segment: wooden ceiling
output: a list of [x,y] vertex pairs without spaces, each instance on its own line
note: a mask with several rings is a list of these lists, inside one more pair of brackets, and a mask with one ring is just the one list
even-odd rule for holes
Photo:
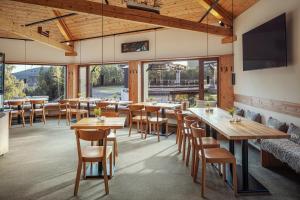
[[[64,18],[63,20],[72,35],[73,40],[96,37],[103,35],[109,35],[154,28],[159,27],[152,25],[130,21],[107,17],[103,17],[90,14],[84,14],[80,13],[80,14]],[[7,0],[1,0],[0,5],[0,17],[3,16],[10,19],[17,24],[23,25],[55,17],[52,9],[47,7],[23,3]],[[197,0],[161,0],[161,15],[169,16],[196,22],[205,14],[206,10]],[[42,26],[44,31],[50,31],[50,38],[59,41],[67,41],[57,26],[57,20],[27,27],[36,31],[38,26]],[[258,1],[259,0],[233,0],[233,13],[234,17],[239,15]],[[232,12],[232,0],[220,0],[218,4],[231,14]],[[23,39],[22,37],[0,30],[0,37],[13,38],[18,38]],[[108,0],[109,4],[118,6],[125,7],[123,0]],[[218,21],[214,16],[210,15],[208,17],[209,24],[217,25]],[[57,9],[62,15],[73,12]],[[91,0],[99,3],[103,0]],[[102,19],[103,21],[103,33],[102,30]],[[206,20],[202,21],[206,23]]]

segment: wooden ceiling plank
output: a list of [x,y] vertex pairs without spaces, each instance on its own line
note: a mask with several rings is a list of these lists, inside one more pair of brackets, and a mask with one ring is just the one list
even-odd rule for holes
[[[210,12],[213,16],[219,20],[220,20],[224,23],[230,26],[232,26],[233,25],[232,14],[225,10],[221,5],[217,3],[212,9]],[[207,10],[211,7],[212,4],[214,4],[214,0],[197,0],[199,3],[200,4]]]
[[56,41],[47,37],[43,36],[31,29],[23,27],[23,26],[16,24],[9,19],[8,19],[4,17],[0,17],[0,25],[1,23],[0,29],[1,29],[14,34],[39,42],[51,47],[71,53],[75,52],[73,48],[69,46]]
[[230,29],[209,25],[204,24],[182,19],[171,17],[161,15],[149,12],[139,10],[131,9],[89,1],[85,0],[79,0],[75,1],[71,0],[63,0],[65,1],[57,0],[11,0],[17,2],[26,3],[43,6],[59,9],[69,10],[70,11],[98,15],[132,21],[149,24],[162,26],[165,27],[182,29],[200,32],[207,32],[213,34],[228,36],[232,35],[232,30]]

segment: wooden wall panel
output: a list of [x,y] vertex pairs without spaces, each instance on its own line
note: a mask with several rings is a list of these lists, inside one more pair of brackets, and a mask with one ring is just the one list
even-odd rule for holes
[[134,102],[138,102],[138,85],[139,87],[138,80],[138,68],[141,67],[141,62],[139,61],[129,61],[128,66],[129,64],[129,71],[128,69],[129,76],[129,80],[128,78],[129,84],[128,82],[129,92],[129,100],[133,101]]
[[78,69],[78,65],[73,64],[69,64],[68,66],[67,64],[67,98],[73,98],[77,97],[78,91],[78,76],[79,78]]
[[252,106],[275,112],[281,113],[293,116],[300,117],[300,103],[295,103],[284,101],[269,99],[267,99],[259,97],[247,96],[245,95],[235,94],[235,101],[240,103]]
[[218,83],[219,89],[219,107],[226,109],[233,107],[234,103],[234,92],[232,82],[232,73],[234,68],[233,63],[233,55],[225,55],[219,57],[219,85]]

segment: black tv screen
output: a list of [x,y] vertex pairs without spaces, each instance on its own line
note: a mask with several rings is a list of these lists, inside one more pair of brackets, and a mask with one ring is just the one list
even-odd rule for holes
[[285,14],[283,14],[271,20],[248,32],[243,34],[243,71],[252,70],[267,68],[280,67],[287,66],[286,28],[286,18]]

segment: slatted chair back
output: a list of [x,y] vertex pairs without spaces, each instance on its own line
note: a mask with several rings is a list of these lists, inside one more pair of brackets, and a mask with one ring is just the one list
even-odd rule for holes
[[200,150],[201,150],[201,153],[202,159],[205,158],[203,145],[202,140],[203,137],[205,137],[205,131],[204,129],[200,127],[198,122],[193,122],[195,123],[192,123],[190,127],[191,127],[192,134],[193,138],[192,136],[192,142],[194,146],[195,147]]
[[32,109],[40,108],[44,109],[45,105],[45,100],[30,100],[31,108]]
[[[152,115],[153,113],[156,118],[157,123],[159,120],[159,115],[160,107],[154,106],[145,106],[145,111],[149,117],[150,115],[151,117],[151,113]],[[149,119],[147,116],[147,120]]]
[[99,101],[101,102],[96,102],[96,108],[100,109],[104,111],[108,109],[108,107],[110,104],[111,103],[107,102]]
[[117,112],[103,112],[102,111],[101,116],[110,117],[119,117],[119,113]]
[[185,116],[184,118],[184,122],[186,129],[186,133],[192,135],[191,130],[191,124],[195,122],[198,122],[199,120],[198,118],[191,116]]
[[8,101],[8,103],[7,103],[10,109],[16,109],[19,105],[21,108],[21,110],[23,110],[24,102],[22,101]]

